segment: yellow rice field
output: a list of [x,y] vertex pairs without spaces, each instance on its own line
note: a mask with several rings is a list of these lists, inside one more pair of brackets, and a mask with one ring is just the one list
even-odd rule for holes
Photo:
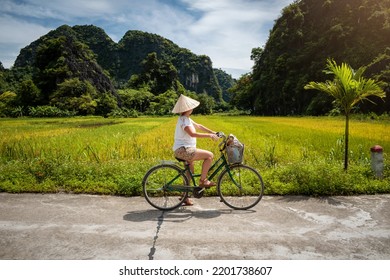
[[[39,184],[44,184],[49,191],[56,191],[69,188],[75,192],[75,184],[82,193],[92,185],[96,184],[92,192],[102,193],[139,193],[141,178],[148,168],[162,160],[173,160],[172,148],[176,117],[162,117],[158,118],[146,117],[127,119],[108,119],[96,117],[41,119],[0,119],[0,185],[0,190],[7,191],[40,190]],[[279,182],[280,178],[274,178],[275,172],[298,165],[317,166],[324,164],[330,164],[341,170],[344,151],[344,119],[340,117],[263,117],[241,116],[202,116],[194,115],[193,120],[217,131],[234,134],[245,146],[245,163],[254,167],[271,180]],[[386,167],[390,148],[390,121],[366,121],[350,120],[350,165],[369,168],[370,160],[370,148],[377,144],[383,147]],[[208,139],[198,139],[198,147],[213,151],[216,157],[219,155],[218,143]],[[135,191],[124,191],[125,188],[131,188],[136,184]]]

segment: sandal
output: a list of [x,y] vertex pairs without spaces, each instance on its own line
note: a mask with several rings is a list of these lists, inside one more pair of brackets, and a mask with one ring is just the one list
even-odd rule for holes
[[209,188],[217,185],[216,184],[216,183],[213,182],[208,180],[209,179],[203,179],[205,180],[200,180],[199,187],[205,188]]

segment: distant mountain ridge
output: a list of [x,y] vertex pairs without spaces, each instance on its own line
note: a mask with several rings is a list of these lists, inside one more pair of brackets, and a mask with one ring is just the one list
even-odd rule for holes
[[155,52],[159,59],[172,63],[177,68],[179,80],[187,90],[193,91],[197,93],[206,93],[211,96],[218,102],[222,102],[222,90],[213,69],[211,59],[205,55],[196,55],[187,49],[180,47],[171,41],[158,35],[134,30],[128,31],[118,43],[115,43],[106,33],[103,29],[92,25],[78,25],[71,27],[67,25],[63,25],[43,36],[21,50],[15,62],[14,67],[24,67],[33,66],[36,61],[37,50],[45,40],[64,36],[86,45],[92,51],[95,56],[96,61],[111,79],[115,87],[119,87],[127,82],[131,76],[141,73],[141,62],[146,59],[149,53]]

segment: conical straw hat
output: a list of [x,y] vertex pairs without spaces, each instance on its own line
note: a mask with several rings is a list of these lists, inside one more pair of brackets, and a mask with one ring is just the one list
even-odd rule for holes
[[188,111],[197,107],[198,105],[199,107],[200,102],[189,97],[185,96],[182,94],[181,94],[174,107],[172,111],[172,113],[182,113]]

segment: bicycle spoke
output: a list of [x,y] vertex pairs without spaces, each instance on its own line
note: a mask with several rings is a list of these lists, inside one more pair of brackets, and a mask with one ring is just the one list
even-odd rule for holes
[[158,165],[149,170],[145,176],[143,180],[143,190],[145,197],[149,204],[158,209],[163,210],[170,210],[180,206],[183,202],[187,196],[187,192],[182,190],[184,188],[174,188],[173,185],[182,186],[188,185],[187,178],[181,173],[181,169],[179,167],[172,165]]
[[230,171],[225,170],[221,175],[219,181],[218,187],[219,193],[223,202],[230,207],[236,209],[248,209],[254,206],[261,200],[263,193],[264,187],[262,179],[260,175],[253,168],[243,165],[238,165],[230,168]]

